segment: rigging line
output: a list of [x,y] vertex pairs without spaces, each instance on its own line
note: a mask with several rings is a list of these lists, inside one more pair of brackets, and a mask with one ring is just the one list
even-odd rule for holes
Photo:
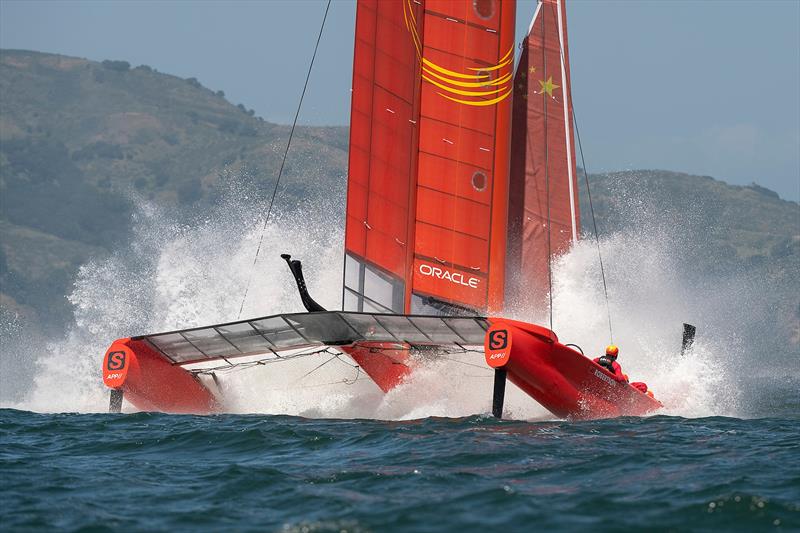
[[237,321],[241,316],[252,279],[253,272],[259,256],[271,212],[282,175],[287,157],[291,144],[298,119],[313,67],[314,61],[316,56],[323,32],[330,6],[332,0],[328,0],[312,57],[310,62],[302,92],[299,100],[295,116],[293,121],[288,140],[279,170],[266,215],[253,263],[251,267],[244,293],[237,318]]
[[357,368],[357,365],[353,365],[344,361],[339,358],[339,354],[334,353],[331,358],[328,359],[294,381],[293,383],[297,383],[301,381],[307,377],[323,367],[332,361],[337,360],[345,364],[350,367]]
[[[548,282],[549,288],[548,292],[549,304],[549,325],[551,331],[553,328],[553,302],[552,263],[551,224],[549,167],[548,148],[547,105],[547,99],[548,93],[543,88],[541,92],[543,103],[544,129],[545,179],[547,214],[547,252]],[[547,80],[547,70],[545,30],[545,14],[543,11],[541,24],[542,30],[542,46],[543,76]]]
[[[486,365],[485,363],[482,365],[471,363],[442,355],[440,355],[439,358],[443,359],[443,360],[467,366],[478,368],[486,371]],[[489,369],[490,372],[493,369]]]
[[612,320],[606,279],[602,257],[598,231],[589,183],[588,172],[584,158],[578,124],[577,116],[574,109],[574,100],[573,102],[573,119],[575,126],[576,133],[587,191],[588,200],[593,224],[594,233],[602,280],[607,313],[610,341],[613,345],[613,335]]

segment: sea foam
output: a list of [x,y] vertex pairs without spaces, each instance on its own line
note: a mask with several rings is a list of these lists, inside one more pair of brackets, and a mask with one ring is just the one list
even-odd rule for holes
[[[233,177],[219,204],[190,223],[140,201],[131,241],[123,244],[108,257],[93,260],[82,266],[69,299],[74,307],[74,322],[63,336],[52,339],[33,353],[15,344],[6,355],[6,366],[36,359],[27,375],[22,401],[2,398],[3,405],[37,411],[103,412],[108,408],[108,393],[101,381],[100,362],[109,343],[119,337],[237,320],[246,290],[242,318],[303,311],[292,278],[279,253],[290,253],[302,261],[313,296],[327,309],[340,309],[343,247],[343,198],[309,201],[301,205],[278,205],[265,226],[264,199]],[[734,312],[752,298],[752,289],[743,288],[729,278],[699,279],[676,251],[688,242],[680,227],[649,227],[644,223],[635,231],[604,236],[600,243],[606,267],[614,340],[621,348],[620,362],[632,380],[645,381],[665,405],[663,413],[690,417],[739,414],[738,367],[748,349],[747,312]],[[229,411],[301,415],[311,417],[405,419],[432,416],[456,417],[491,411],[492,372],[480,364],[482,356],[442,357],[415,370],[412,379],[385,395],[346,357],[324,354],[254,369],[219,372]],[[595,242],[587,237],[553,262],[553,327],[562,342],[579,344],[588,356],[596,356],[611,340]],[[525,419],[550,417],[546,411],[511,385],[506,404],[506,416]],[[682,358],[680,353],[681,325],[684,320],[698,325],[698,338],[691,352]],[[530,309],[512,309],[508,315],[548,326],[549,313]],[[254,266],[254,257],[263,233],[262,249]]]

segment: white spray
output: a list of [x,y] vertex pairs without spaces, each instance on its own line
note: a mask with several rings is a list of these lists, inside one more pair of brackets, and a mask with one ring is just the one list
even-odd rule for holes
[[[70,299],[75,309],[75,322],[64,338],[52,340],[43,354],[16,353],[15,358],[36,358],[37,370],[23,402],[5,402],[5,406],[38,411],[106,411],[109,396],[101,381],[100,362],[107,346],[117,337],[236,320],[245,289],[250,279],[243,317],[302,311],[292,279],[279,254],[286,251],[303,260],[308,283],[316,300],[329,309],[340,309],[343,235],[341,202],[322,201],[277,209],[266,228],[260,256],[255,268],[252,261],[263,226],[262,203],[234,185],[205,219],[183,226],[153,207],[144,206],[136,215],[133,241],[105,259],[92,261],[82,267]],[[729,298],[703,298],[703,294],[718,294],[722,287],[688,285],[672,252],[674,243],[668,234],[645,229],[636,234],[617,234],[601,241],[608,267],[614,341],[621,346],[620,363],[633,380],[645,381],[666,406],[663,413],[690,416],[737,414],[737,399],[725,361],[741,351],[742,340],[713,329],[714,321],[703,318],[717,314],[742,295],[734,294]],[[444,359],[415,372],[413,379],[385,395],[343,358],[326,359],[305,358],[292,365],[267,365],[259,369],[219,374],[232,411],[293,414],[314,417],[352,417],[400,419],[485,413],[491,409],[491,371]],[[554,328],[562,341],[579,344],[589,355],[596,354],[610,340],[594,242],[584,240],[554,263]],[[548,416],[545,410],[511,386],[505,410],[511,417],[528,419]],[[690,357],[680,358],[681,323],[685,320],[696,322],[701,332]],[[543,316],[521,310],[514,315],[544,324]]]

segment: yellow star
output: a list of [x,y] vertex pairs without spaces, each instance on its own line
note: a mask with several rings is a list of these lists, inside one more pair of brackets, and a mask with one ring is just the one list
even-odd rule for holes
[[547,81],[539,80],[540,85],[541,89],[538,94],[546,93],[548,96],[553,97],[553,90],[560,87],[559,85],[555,85],[552,80],[552,76],[550,76]]
[[537,69],[536,68],[535,66],[531,66],[530,68],[529,66],[529,73],[535,73]]

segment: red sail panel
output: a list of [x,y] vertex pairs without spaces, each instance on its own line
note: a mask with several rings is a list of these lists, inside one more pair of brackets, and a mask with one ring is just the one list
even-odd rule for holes
[[422,7],[419,3],[385,2],[373,0],[359,0],[357,8],[352,97],[345,248],[346,252],[344,302],[344,310],[404,312],[410,285],[405,282],[411,272],[413,232],[413,212],[416,178],[418,137],[420,63],[416,45],[409,30],[410,18],[422,19]]
[[548,275],[548,249],[551,257],[563,253],[580,233],[577,178],[574,143],[567,40],[565,0],[543,0],[537,8],[529,34],[523,44],[520,60],[515,74],[509,215],[508,282],[506,292],[509,306],[542,307],[549,289]]
[[411,37],[421,43],[422,71],[417,179],[411,312],[427,312],[451,304],[479,311],[498,310],[503,307],[507,221],[509,148],[514,38],[515,5],[512,1],[489,0],[452,1],[448,0],[426,0],[422,20],[416,18]]

